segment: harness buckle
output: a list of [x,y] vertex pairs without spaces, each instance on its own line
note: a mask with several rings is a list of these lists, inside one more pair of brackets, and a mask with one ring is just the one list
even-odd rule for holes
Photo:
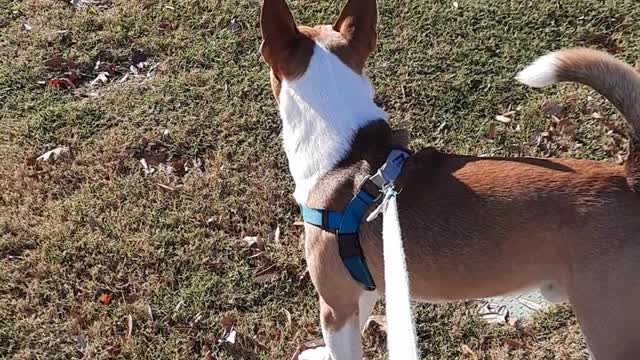
[[356,193],[360,191],[360,190],[364,191],[370,195],[373,199],[372,204],[378,201],[382,198],[383,194],[383,186],[379,186],[376,182],[376,175],[367,175],[360,184],[357,189],[358,190]]

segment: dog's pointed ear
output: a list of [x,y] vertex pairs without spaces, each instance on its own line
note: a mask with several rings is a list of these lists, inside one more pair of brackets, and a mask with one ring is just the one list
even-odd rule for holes
[[376,0],[348,0],[347,4],[345,5],[333,27],[335,31],[340,32],[347,40],[350,46],[356,48],[367,56],[375,49],[377,38],[376,29],[378,12]]
[[292,53],[292,49],[298,48],[297,42],[301,40],[301,35],[298,29],[292,14],[289,8],[284,0],[264,0],[262,6],[260,22],[262,35],[262,44],[260,50],[263,57],[275,72],[279,72],[286,61],[286,56]]

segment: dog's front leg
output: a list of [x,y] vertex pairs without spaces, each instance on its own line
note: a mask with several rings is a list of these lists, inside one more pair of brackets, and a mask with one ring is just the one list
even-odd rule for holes
[[320,304],[321,320],[321,324],[324,341],[332,360],[361,360],[363,355],[362,350],[360,324],[358,304],[349,309],[337,309],[333,308],[321,299]]
[[361,360],[363,355],[362,349],[361,336],[367,321],[379,297],[378,292],[373,292],[363,292],[358,301],[354,306],[346,306],[344,304],[338,309],[333,308],[323,300],[320,300],[321,320],[321,324],[324,341],[326,346],[307,350],[299,355],[298,360]]

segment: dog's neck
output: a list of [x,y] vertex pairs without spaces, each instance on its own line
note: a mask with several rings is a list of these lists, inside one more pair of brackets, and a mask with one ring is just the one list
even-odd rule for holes
[[316,44],[306,72],[298,78],[292,81],[283,80],[279,98],[280,115],[283,121],[282,136],[290,170],[296,185],[294,197],[298,203],[304,204],[318,178],[336,166],[349,153],[354,138],[359,129],[374,121],[381,119],[386,120],[388,115],[373,102],[374,89],[368,79],[363,75],[356,73],[328,50]]

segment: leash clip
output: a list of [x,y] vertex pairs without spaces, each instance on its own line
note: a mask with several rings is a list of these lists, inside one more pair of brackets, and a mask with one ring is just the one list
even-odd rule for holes
[[393,182],[384,185],[381,191],[382,201],[374,211],[372,211],[366,219],[367,222],[370,222],[377,218],[378,216],[386,211],[388,203],[391,198],[396,197],[399,193],[399,191],[396,191]]

